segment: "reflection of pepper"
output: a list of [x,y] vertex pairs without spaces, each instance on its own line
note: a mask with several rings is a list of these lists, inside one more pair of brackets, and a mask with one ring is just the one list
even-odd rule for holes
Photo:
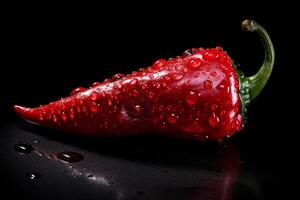
[[265,85],[271,73],[274,61],[274,52],[271,40],[263,27],[253,21],[245,20],[242,25],[245,30],[258,32],[263,42],[265,49],[265,61],[257,74],[251,77],[246,77],[238,70],[229,57],[220,47],[209,49],[192,49],[173,59],[166,60],[162,59],[157,60],[152,66],[127,75],[117,74],[101,83],[95,83],[88,89],[80,87],[72,91],[70,96],[44,106],[32,109],[19,106],[14,107],[15,111],[22,117],[27,120],[44,126],[76,133],[104,136],[121,135],[153,132],[170,134],[193,138],[197,140],[213,140],[229,136],[242,128],[245,108],[261,91]]

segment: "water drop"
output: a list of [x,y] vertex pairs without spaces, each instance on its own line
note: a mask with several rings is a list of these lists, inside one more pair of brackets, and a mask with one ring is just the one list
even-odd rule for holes
[[158,108],[158,110],[162,112],[164,109],[164,105],[160,105]]
[[133,90],[132,92],[132,96],[137,97],[139,96],[139,92],[137,90]]
[[204,83],[204,88],[207,89],[211,89],[213,86],[213,82],[209,80],[205,80]]
[[173,76],[173,79],[177,81],[181,80],[183,78],[183,74],[177,74]]
[[217,59],[218,59],[219,56],[218,53],[212,50],[210,50],[206,51],[203,55],[203,59],[207,60],[208,61],[213,61]]
[[201,96],[201,94],[197,92],[191,90],[191,91],[188,92],[185,99],[186,103],[191,106],[195,105],[198,101],[199,100],[199,96]]
[[63,152],[56,154],[57,159],[61,160],[68,163],[77,162],[81,161],[81,159],[82,161],[84,157],[80,154],[75,152]]
[[156,95],[152,92],[148,92],[150,93],[148,95],[149,99],[153,100],[155,96]]
[[18,143],[14,146],[14,147],[17,152],[22,153],[31,153],[34,149],[31,144],[24,142],[20,142]]
[[163,129],[167,128],[167,124],[164,120],[161,124],[161,128]]
[[130,81],[130,85],[134,85],[137,84],[138,80],[139,79],[135,78]]
[[97,104],[93,102],[92,104],[91,102],[90,109],[93,113],[96,113],[98,110],[98,105]]
[[31,180],[35,180],[39,178],[41,178],[41,174],[37,172],[28,172],[30,173],[26,173],[26,176],[30,178]]
[[194,59],[191,59],[189,63],[189,67],[194,69],[195,68],[199,68],[197,67],[201,66],[202,62],[201,59],[197,58],[192,58]]
[[153,85],[158,89],[161,87],[161,83],[159,82],[157,82]]
[[56,115],[55,116],[54,114],[52,119],[54,123],[57,123],[58,121]]
[[216,49],[220,51],[223,51],[223,48],[219,46],[217,46]]
[[75,89],[71,91],[70,95],[74,95],[79,93],[82,92],[86,91],[87,89],[83,87],[77,87],[79,88],[75,88]]
[[122,87],[121,83],[117,82],[116,84],[117,88],[121,89]]
[[214,111],[216,111],[218,107],[218,105],[216,104],[212,104],[211,106],[211,110]]
[[209,118],[209,125],[213,127],[216,127],[219,123],[219,119],[214,112]]
[[232,121],[231,128],[234,129],[239,130],[242,123],[242,116],[239,114],[233,122]]
[[168,81],[172,78],[171,77],[167,75],[163,77],[165,78],[164,79],[167,81]]
[[157,61],[153,63],[153,68],[156,69],[161,67],[165,65],[167,62],[165,59],[161,59],[157,60]]
[[142,84],[141,87],[142,90],[144,90],[148,87],[147,86],[146,84]]
[[72,108],[69,113],[69,117],[72,119],[74,119],[74,112]]
[[175,68],[176,71],[179,71],[183,69],[185,67],[182,65],[176,65]]
[[194,54],[196,52],[192,49],[186,49],[188,50],[184,51],[183,56],[189,56]]
[[150,74],[149,77],[150,79],[154,79],[154,75],[152,74]]
[[96,101],[97,99],[97,94],[94,92],[92,92],[91,95],[91,99],[92,101]]
[[39,115],[39,120],[42,121],[44,120],[44,118],[42,114]]
[[132,115],[133,116],[138,116],[142,114],[143,112],[143,107],[140,105],[134,105],[132,110],[130,110],[128,114]]
[[211,73],[210,71],[210,75],[214,77],[215,75],[216,77],[217,73],[216,71],[212,71]]
[[113,80],[117,80],[122,78],[123,76],[124,78],[124,74],[120,73],[115,74],[112,78]]
[[225,85],[222,83],[220,84],[216,87],[216,88],[220,90],[224,90],[225,89]]
[[36,144],[41,142],[39,140],[36,140],[32,141]]
[[225,109],[224,111],[223,109],[220,113],[220,116],[224,116],[226,113]]
[[112,100],[109,98],[107,102],[110,107],[112,104]]
[[167,116],[167,121],[172,124],[176,123],[178,119],[178,116],[175,114],[173,113]]

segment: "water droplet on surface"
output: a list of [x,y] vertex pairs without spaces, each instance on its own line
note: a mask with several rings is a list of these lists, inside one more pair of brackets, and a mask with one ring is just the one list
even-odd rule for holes
[[203,54],[203,59],[207,60],[208,61],[213,61],[217,59],[218,59],[219,56],[216,51],[215,53],[213,50],[209,50]]
[[91,99],[92,101],[96,101],[97,99],[97,94],[94,92],[92,92],[91,95]]
[[117,80],[122,78],[123,76],[124,78],[124,74],[120,73],[115,74],[112,78],[113,80]]
[[154,79],[154,75],[152,74],[150,74],[149,77],[150,79]]
[[54,123],[57,123],[58,121],[56,115],[54,115],[52,119]]
[[216,127],[219,123],[219,119],[214,112],[209,118],[209,125],[212,127]]
[[168,81],[172,78],[171,77],[167,75],[163,77],[165,78],[164,79],[167,81]]
[[161,59],[157,60],[157,61],[153,63],[153,67],[154,69],[159,68],[165,65],[167,62],[165,59]]
[[167,127],[167,124],[164,120],[161,124],[161,128],[164,129],[168,128]]
[[133,90],[132,92],[132,96],[137,97],[139,96],[139,92],[137,90]]
[[92,103],[90,106],[90,110],[94,113],[96,113],[98,110],[98,105],[96,103]]
[[149,99],[153,100],[155,96],[156,95],[152,92],[148,92],[150,93],[148,95]]
[[116,84],[117,88],[121,89],[122,87],[121,83],[117,82]]
[[216,104],[212,104],[211,106],[211,110],[214,111],[216,111],[218,107],[218,105]]
[[224,111],[223,109],[220,113],[220,116],[224,116],[226,113],[225,109]]
[[82,92],[86,91],[87,89],[83,87],[79,87],[75,88],[75,89],[71,91],[70,95],[74,95],[79,93]]
[[32,141],[37,144],[37,143],[41,143],[39,142],[41,141],[37,140]]
[[210,71],[210,75],[214,77],[215,75],[216,77],[217,73],[216,71],[212,71],[211,73]]
[[74,117],[74,113],[73,109],[71,109],[69,115],[70,118],[73,119],[74,119],[75,115]]
[[36,172],[29,172],[27,173],[26,174],[26,175],[29,179],[34,180],[38,179],[42,177],[40,173]]
[[235,120],[231,123],[231,128],[234,129],[239,130],[241,126],[242,122],[242,115],[239,114],[236,118],[237,119],[233,119]]
[[161,85],[161,83],[159,82],[157,82],[153,85],[158,89],[159,89]]
[[112,100],[109,98],[107,101],[108,105],[111,106],[112,104]]
[[22,153],[31,153],[34,149],[31,144],[30,144],[26,142],[21,142],[17,143],[14,147],[17,152]]
[[63,121],[67,121],[67,116],[64,111],[61,115],[61,117]]
[[198,101],[200,99],[197,99],[201,96],[200,93],[196,92],[191,90],[192,91],[187,92],[189,93],[187,94],[185,99],[187,104],[191,106],[195,105]]
[[173,113],[167,116],[167,121],[172,124],[176,123],[178,119],[178,116],[175,114]]
[[175,68],[176,71],[179,71],[183,69],[185,67],[182,65],[176,65]]
[[216,87],[216,88],[220,90],[224,90],[225,89],[225,85],[222,83],[220,84]]
[[137,84],[138,80],[139,79],[135,78],[130,81],[130,85],[134,85]]
[[196,52],[192,49],[186,49],[188,50],[184,51],[183,56],[189,56],[194,54]]
[[197,58],[192,58],[194,59],[191,59],[189,63],[189,67],[193,69],[195,68],[199,68],[197,67],[201,66],[202,62],[201,59]]
[[141,87],[142,90],[144,90],[148,87],[147,86],[146,84],[142,84]]
[[142,114],[143,112],[143,107],[140,105],[134,105],[132,110],[130,110],[128,114],[130,114],[132,116],[138,116]]
[[44,118],[42,114],[39,115],[39,120],[42,121],[44,120]]
[[177,74],[173,76],[173,79],[177,81],[181,80],[183,78],[183,74]]
[[217,46],[216,49],[220,51],[223,51],[223,48],[219,46]]
[[213,86],[213,82],[209,80],[205,80],[203,84],[204,84],[204,88],[207,89],[211,89]]
[[61,160],[68,163],[78,162],[82,160],[83,160],[84,157],[80,154],[75,152],[62,152],[57,154],[56,155],[57,159]]

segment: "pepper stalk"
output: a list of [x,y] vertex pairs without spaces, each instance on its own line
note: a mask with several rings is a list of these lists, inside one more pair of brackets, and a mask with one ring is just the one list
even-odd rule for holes
[[258,72],[254,75],[249,77],[245,77],[240,71],[239,74],[241,82],[240,87],[240,91],[243,104],[243,108],[244,107],[250,104],[250,100],[254,100],[263,89],[268,81],[272,72],[273,67],[275,58],[275,53],[274,49],[273,44],[268,33],[267,32],[261,25],[256,22],[252,20],[244,20],[242,23],[242,29],[246,31],[253,32],[257,32],[263,44],[264,48],[265,55],[263,63]]

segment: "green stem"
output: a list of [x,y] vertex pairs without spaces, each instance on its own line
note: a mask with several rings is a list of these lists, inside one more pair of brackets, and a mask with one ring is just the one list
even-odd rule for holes
[[256,98],[256,97],[262,90],[266,84],[271,74],[273,67],[275,56],[274,48],[271,40],[268,34],[264,28],[259,24],[256,22],[252,20],[245,20],[242,22],[242,26],[243,30],[249,31],[252,32],[256,31],[259,35],[262,41],[264,47],[265,53],[265,55],[263,63],[259,71],[254,75],[250,77],[245,77],[244,82],[248,81],[250,100],[252,100]]

